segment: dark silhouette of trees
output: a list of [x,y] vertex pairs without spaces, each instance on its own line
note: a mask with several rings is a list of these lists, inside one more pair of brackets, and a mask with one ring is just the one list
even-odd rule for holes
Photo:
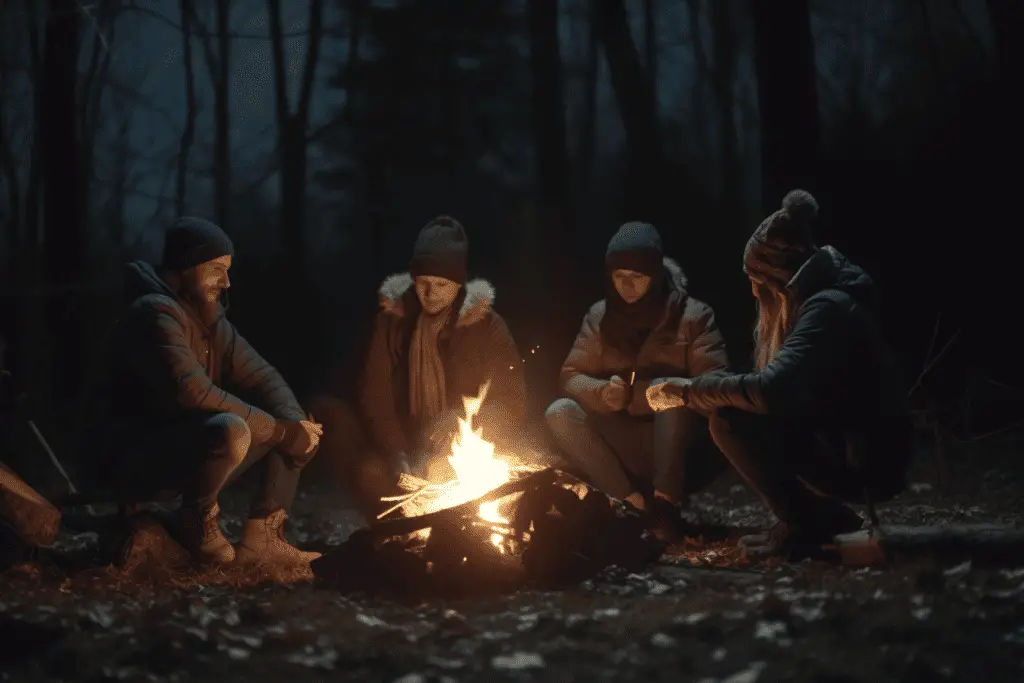
[[815,46],[811,30],[808,0],[788,0],[768,3],[751,0],[750,5],[754,22],[754,41],[761,144],[762,208],[776,207],[787,190],[801,186],[813,191],[815,174],[821,163],[821,142],[816,79]]
[[280,0],[268,0],[275,85],[278,152],[281,158],[281,188],[280,229],[287,271],[297,275],[303,271],[306,251],[305,236],[307,157],[310,105],[319,59],[323,29],[323,0],[311,0],[308,20],[309,32],[298,100],[293,112],[288,101],[288,82],[285,68],[284,43]]

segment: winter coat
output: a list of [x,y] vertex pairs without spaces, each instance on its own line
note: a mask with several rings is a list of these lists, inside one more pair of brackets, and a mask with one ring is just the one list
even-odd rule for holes
[[124,431],[145,430],[170,424],[190,414],[228,412],[243,418],[251,429],[255,444],[268,439],[274,427],[274,418],[296,420],[306,417],[295,396],[278,371],[258,354],[225,317],[221,308],[220,317],[211,325],[204,324],[191,306],[175,294],[148,263],[138,261],[128,264],[126,287],[127,310],[116,326],[111,341],[111,372],[107,399],[112,418]]
[[901,371],[891,350],[879,328],[874,310],[876,295],[874,284],[868,275],[833,248],[827,246],[815,252],[796,273],[786,287],[796,309],[789,317],[789,326],[773,359],[761,371],[694,379],[687,393],[687,405],[706,410],[732,406],[749,412],[804,420],[830,442],[850,444],[856,438],[868,472],[884,467],[886,473],[905,472],[912,450],[911,417]]
[[710,306],[690,296],[687,291],[688,282],[680,266],[670,258],[663,260],[671,288],[680,295],[669,298],[664,314],[633,359],[602,342],[601,324],[606,308],[605,299],[595,303],[586,315],[574,344],[561,369],[561,381],[565,393],[590,413],[606,413],[610,411],[600,399],[600,390],[614,374],[628,382],[635,371],[630,401],[626,411],[632,415],[644,415],[653,413],[646,399],[646,390],[651,380],[664,376],[693,377],[728,368],[726,347]]
[[[467,282],[452,305],[457,313],[440,333],[438,343],[445,374],[447,408],[462,411],[462,397],[476,397],[485,383],[491,382],[474,425],[484,425],[486,439],[488,426],[504,433],[513,433],[524,420],[526,409],[526,389],[521,359],[514,341],[504,321],[493,309],[495,290],[486,280],[476,279]],[[411,274],[404,273],[388,276],[379,287],[380,310],[377,315],[360,390],[359,404],[368,434],[382,456],[392,457],[402,452],[410,456],[420,437],[419,431],[424,425],[416,425],[409,408],[409,346],[420,309]]]

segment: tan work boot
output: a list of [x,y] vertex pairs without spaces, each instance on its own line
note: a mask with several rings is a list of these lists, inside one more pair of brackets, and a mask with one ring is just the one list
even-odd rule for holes
[[289,544],[284,537],[284,524],[288,516],[283,509],[278,509],[265,518],[250,518],[245,522],[241,540],[238,545],[236,556],[238,563],[273,564],[293,564],[308,563],[320,557],[321,553],[303,551]]
[[176,517],[176,538],[195,560],[203,564],[230,564],[235,558],[235,549],[223,534],[219,524],[220,509],[218,503],[205,509],[184,502]]

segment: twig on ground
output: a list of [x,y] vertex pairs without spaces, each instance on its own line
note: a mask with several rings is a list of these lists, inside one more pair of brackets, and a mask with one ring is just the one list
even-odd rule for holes
[[928,362],[920,374],[915,384],[908,393],[908,396],[913,394],[916,390],[922,386],[923,379],[932,368],[951,346],[958,336],[961,330],[958,329],[935,356]]

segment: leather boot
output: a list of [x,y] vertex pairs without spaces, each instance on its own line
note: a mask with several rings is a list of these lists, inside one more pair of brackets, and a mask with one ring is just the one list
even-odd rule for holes
[[303,551],[289,544],[284,538],[284,526],[287,516],[285,510],[279,508],[264,518],[249,518],[245,523],[241,539],[237,549],[237,562],[267,565],[294,564],[308,563],[320,557],[321,553]]
[[176,516],[175,530],[177,539],[196,561],[203,564],[226,564],[235,560],[235,549],[223,534],[219,525],[219,517],[220,509],[218,503],[208,507],[197,506],[184,501]]

